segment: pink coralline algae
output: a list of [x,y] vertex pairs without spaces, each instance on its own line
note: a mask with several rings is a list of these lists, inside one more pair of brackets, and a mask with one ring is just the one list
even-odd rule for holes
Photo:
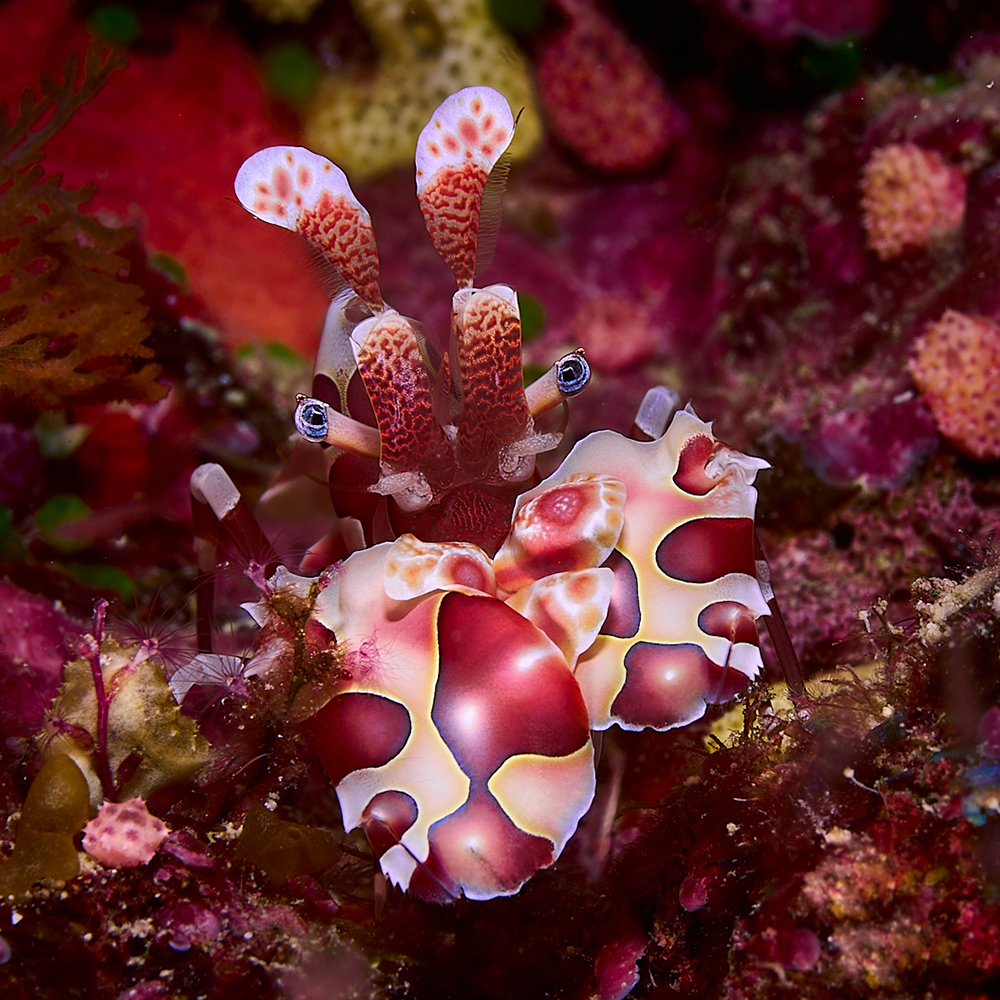
[[853,35],[868,36],[877,28],[884,12],[881,0],[848,0],[838,3],[821,0],[720,0],[721,10],[760,38],[769,41],[784,41],[796,35],[809,36],[832,43]]
[[151,860],[169,832],[165,824],[158,818],[149,813],[144,801],[137,797],[121,803],[104,802],[95,818],[85,826],[83,845],[85,851],[106,866],[114,868],[128,868],[146,864]]
[[[138,222],[145,247],[175,255],[185,270],[193,295],[211,304],[216,324],[225,337],[241,341],[281,332],[286,344],[312,346],[324,306],[322,292],[299,265],[294,247],[271,233],[249,235],[253,225],[226,201],[230,178],[242,159],[254,149],[287,137],[268,110],[268,100],[255,64],[232,31],[219,23],[211,34],[179,21],[168,51],[132,51],[127,69],[113,77],[100,95],[81,111],[46,147],[48,170],[62,173],[72,187],[100,175],[102,188],[89,206],[107,217]],[[25,44],[21,28],[0,32],[0,61],[5,67],[0,98],[15,107],[22,88],[33,85],[41,71],[52,71],[52,58],[66,43],[84,45],[85,29],[72,16],[72,6],[61,0],[46,0],[42,3],[4,5],[9,24],[31,19],[50,26],[51,38]],[[156,93],[156,104],[142,107],[134,101],[137,93]],[[268,252],[258,256],[259,240],[269,241]],[[106,161],[107,148],[119,150],[113,163]]]
[[554,134],[591,166],[610,171],[643,169],[654,163],[667,150],[677,130],[677,112],[658,79],[640,53],[615,24],[579,0],[563,0],[558,5],[570,16],[570,22],[542,51],[536,69],[539,92]]
[[577,332],[591,364],[600,371],[618,371],[637,365],[657,351],[663,338],[662,332],[646,305],[612,293],[581,301],[573,318],[572,328]]
[[202,906],[189,900],[178,900],[159,911],[157,923],[160,930],[166,933],[169,947],[174,951],[183,952],[190,950],[194,946],[204,946],[217,940],[221,936],[222,926],[218,916]]
[[856,484],[871,490],[901,487],[913,477],[915,468],[938,448],[939,436],[927,406],[917,397],[879,403],[872,408],[850,404],[818,419],[815,427],[801,441],[804,461],[824,482],[842,485]]
[[643,927],[635,920],[631,918],[625,921],[614,938],[602,947],[595,962],[595,978],[598,987],[597,1000],[623,1000],[641,980],[636,966],[646,952],[649,940]]
[[767,928],[756,942],[760,960],[771,962],[785,970],[807,971],[815,967],[821,956],[821,943],[814,931],[804,928],[778,930]]
[[863,219],[868,245],[882,260],[893,260],[911,251],[924,249],[957,233],[962,226],[965,208],[966,178],[961,170],[946,163],[939,153],[910,143],[885,145],[875,150],[865,166],[861,183]]
[[959,450],[978,460],[1000,459],[1000,327],[988,318],[947,310],[940,319],[929,324],[915,346],[916,352],[907,369],[922,393],[942,434]]
[[5,581],[0,581],[0,679],[4,692],[4,703],[0,711],[0,719],[8,736],[28,736],[37,727],[42,708],[54,697],[59,687],[62,669],[68,658],[66,640],[80,633],[80,626],[47,601]]

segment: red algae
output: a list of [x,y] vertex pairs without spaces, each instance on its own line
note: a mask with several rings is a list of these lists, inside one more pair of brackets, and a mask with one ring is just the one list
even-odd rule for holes
[[[147,249],[173,254],[183,265],[194,293],[209,306],[223,333],[235,344],[254,338],[277,338],[305,350],[313,349],[324,306],[323,293],[301,267],[295,248],[277,234],[259,233],[231,202],[231,179],[243,158],[259,147],[286,138],[287,132],[275,125],[255,64],[233,34],[222,26],[208,32],[189,23],[177,22],[166,51],[133,52],[129,64],[47,147],[47,170],[61,172],[71,186],[101,177],[100,191],[88,208],[104,217],[137,226]],[[88,36],[63,0],[45,0],[44,5],[23,2],[5,5],[3,16],[7,30],[0,32],[0,61],[9,68],[0,87],[0,101],[16,103],[23,88],[34,85],[41,71],[53,73],[67,48],[84,46]],[[25,45],[22,24],[37,32],[40,24],[49,24],[45,44]]]

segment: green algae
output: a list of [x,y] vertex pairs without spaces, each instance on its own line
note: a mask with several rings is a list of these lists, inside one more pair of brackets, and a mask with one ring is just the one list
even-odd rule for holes
[[79,875],[80,867],[74,836],[84,827],[89,815],[89,789],[83,774],[67,754],[54,754],[48,758],[32,783],[22,809],[13,852],[0,867],[0,895],[14,897],[25,896],[34,884],[44,878],[65,881]]
[[281,885],[294,877],[316,873],[334,864],[341,855],[340,845],[332,835],[314,828],[281,819],[262,807],[255,805],[250,809],[244,822],[237,850],[238,857],[264,870],[273,885]]

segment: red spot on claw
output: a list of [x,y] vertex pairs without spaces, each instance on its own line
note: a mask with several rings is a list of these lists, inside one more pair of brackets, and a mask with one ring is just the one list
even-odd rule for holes
[[478,142],[480,133],[477,125],[471,118],[463,118],[458,123],[457,130],[462,141],[468,146],[473,146]]
[[291,177],[287,170],[278,167],[274,172],[273,181],[275,191],[278,197],[283,200],[287,200],[291,196],[292,184]]
[[460,557],[453,560],[451,564],[451,573],[453,581],[460,585],[487,593],[492,593],[495,588],[484,566],[478,560],[468,557]]
[[443,144],[445,149],[448,153],[455,154],[461,149],[461,145],[454,135],[448,134],[443,137]]
[[549,522],[567,528],[575,522],[585,507],[586,498],[581,490],[573,484],[568,487],[553,489],[541,495],[536,502],[536,517],[545,522]]

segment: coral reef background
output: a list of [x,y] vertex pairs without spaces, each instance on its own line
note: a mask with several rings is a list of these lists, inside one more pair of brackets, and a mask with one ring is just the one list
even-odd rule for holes
[[[0,13],[0,347],[0,804],[0,991],[6,997],[350,997],[761,997],[787,988],[804,997],[988,997],[1000,990],[1000,572],[995,542],[1000,511],[1000,15],[987,0],[802,2],[515,0],[383,4],[270,0],[167,4],[2,0]],[[498,86],[523,113],[500,234],[487,276],[520,293],[528,378],[583,345],[596,376],[570,414],[565,446],[599,426],[627,431],[645,388],[662,382],[679,391],[728,443],[773,464],[760,478],[759,532],[808,689],[790,700],[776,668],[734,710],[673,734],[605,733],[596,801],[562,859],[510,899],[429,907],[378,882],[363,838],[343,835],[333,791],[275,693],[258,691],[236,658],[176,706],[178,668],[190,662],[194,566],[187,479],[201,461],[221,461],[252,499],[279,473],[296,392],[306,389],[327,299],[292,240],[246,216],[231,192],[242,159],[267,144],[318,144],[346,167],[376,227],[386,299],[439,330],[447,326],[451,279],[425,235],[413,194],[411,148],[428,109],[453,89],[478,82]],[[150,851],[90,856],[82,830],[109,789],[146,802]],[[248,596],[235,570],[220,582],[224,652],[239,654],[251,640],[236,606]],[[103,717],[97,677],[128,711]],[[89,833],[115,840],[113,809]]]

